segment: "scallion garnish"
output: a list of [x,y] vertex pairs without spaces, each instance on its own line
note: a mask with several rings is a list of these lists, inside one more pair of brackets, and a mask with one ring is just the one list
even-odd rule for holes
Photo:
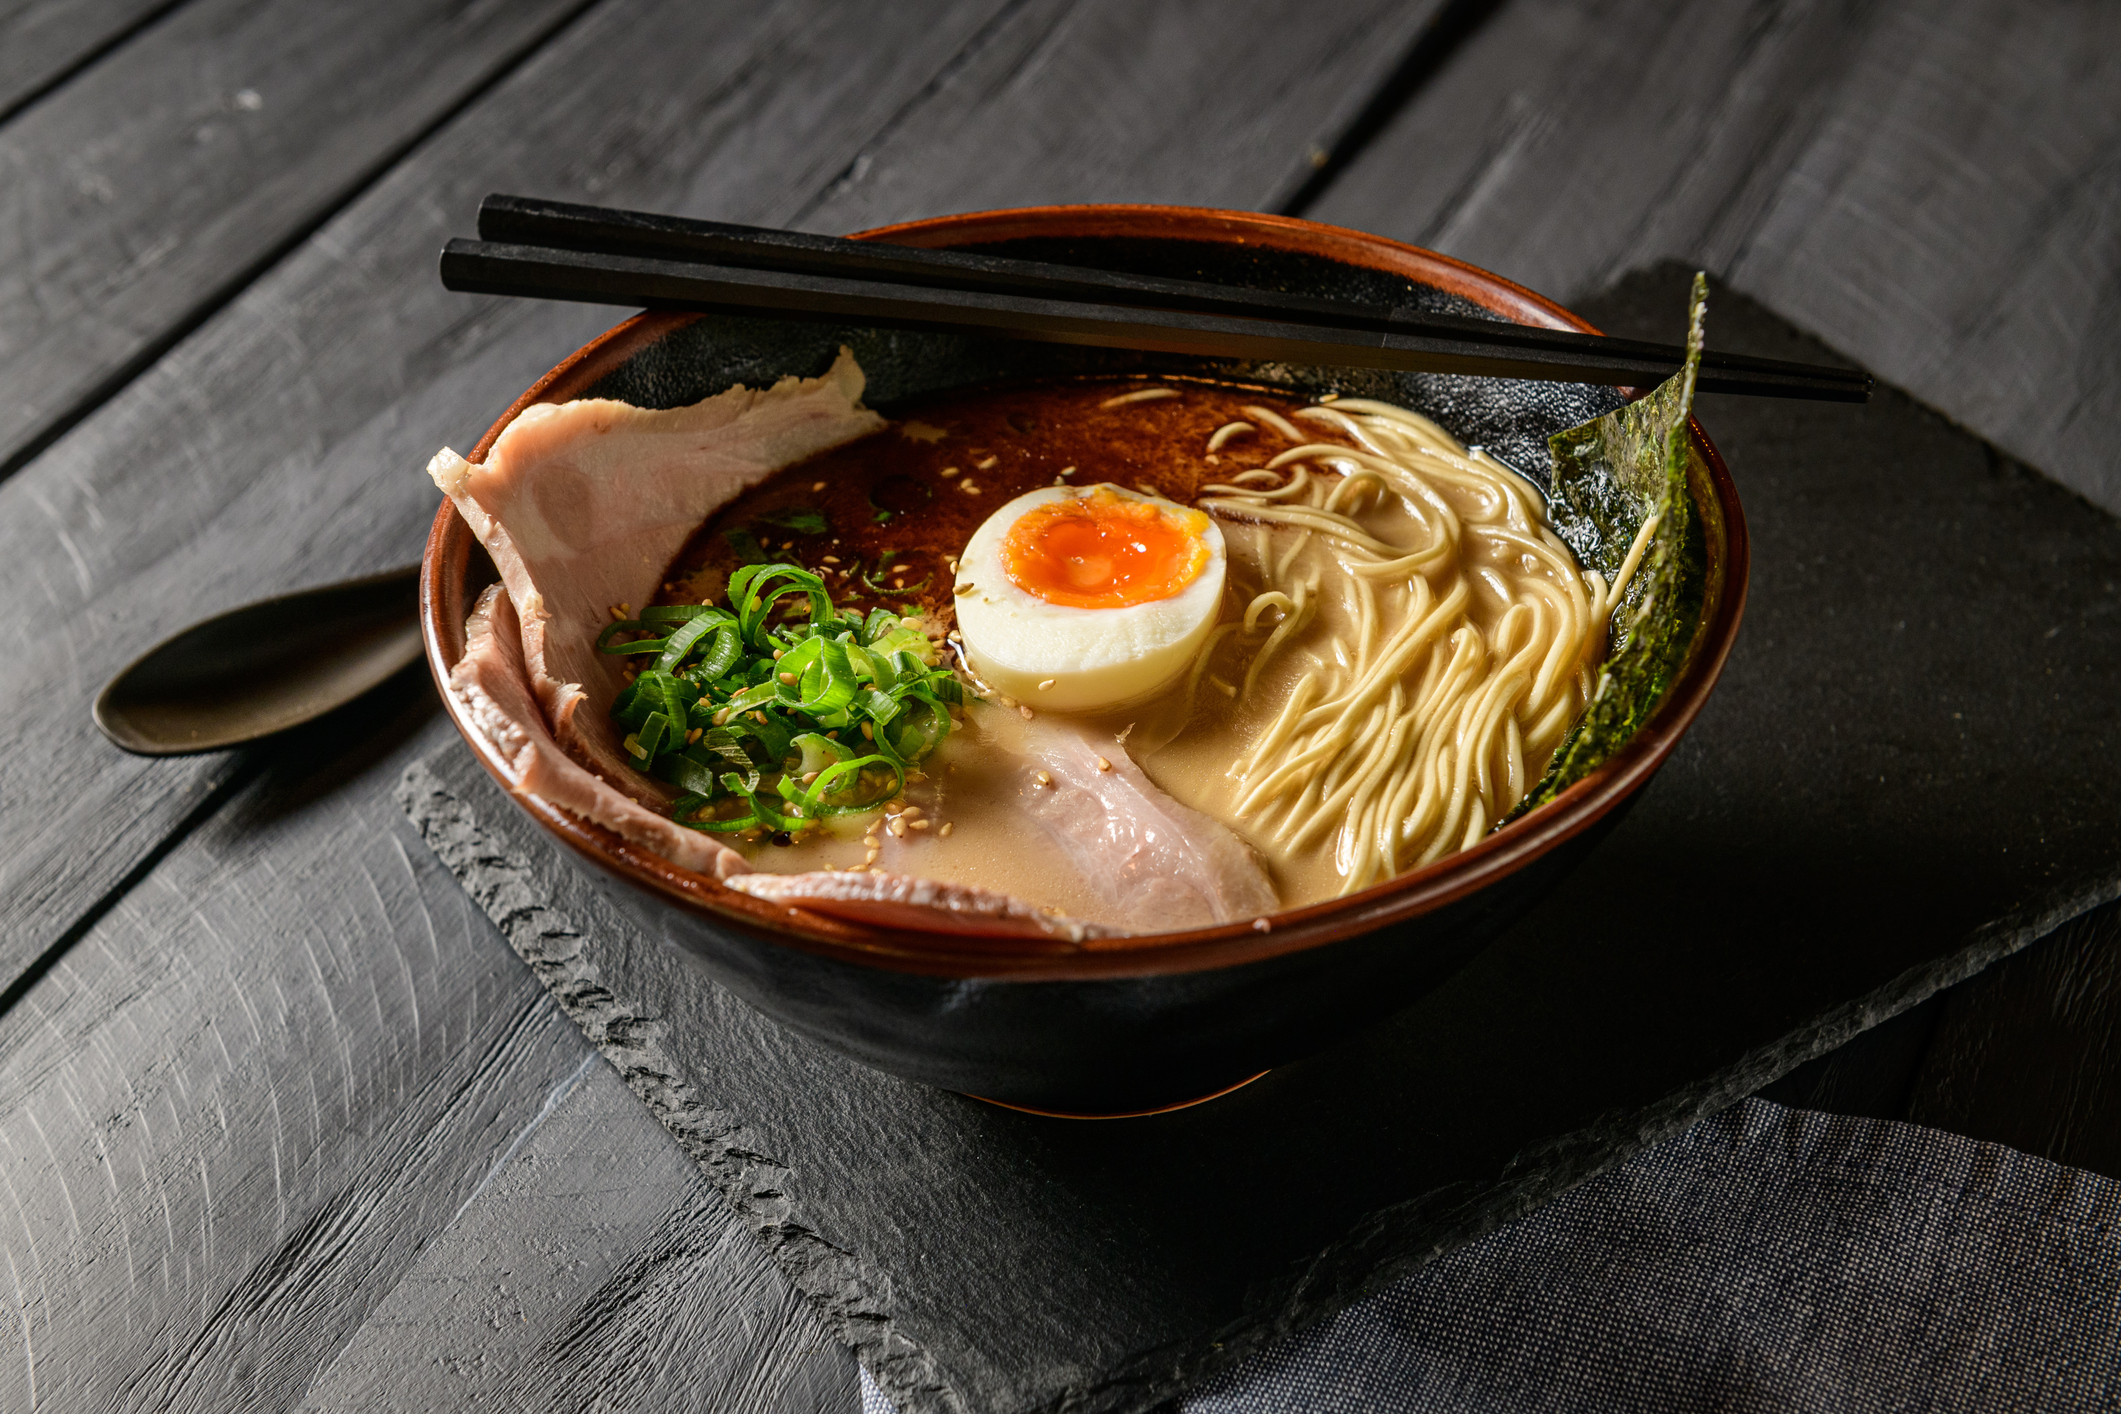
[[949,707],[963,702],[962,688],[925,634],[884,608],[866,615],[836,610],[820,576],[792,563],[746,565],[730,576],[726,607],[660,606],[606,627],[596,644],[602,653],[657,656],[615,700],[611,715],[626,731],[624,745],[639,771],[678,786],[677,822],[706,832],[799,831],[831,817],[874,812],[904,789],[906,774],[942,742],[950,729]]

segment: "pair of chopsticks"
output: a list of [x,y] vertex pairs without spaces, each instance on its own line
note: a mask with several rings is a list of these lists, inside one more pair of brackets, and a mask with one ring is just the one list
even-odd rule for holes
[[[441,254],[441,280],[451,290],[654,308],[802,318],[1256,361],[1643,387],[1661,382],[1682,367],[1684,348],[1462,317],[947,250],[933,250],[493,194],[480,206],[478,240],[452,239]],[[1858,371],[1707,352],[1696,385],[1704,391],[1851,402],[1867,400],[1872,380]]]

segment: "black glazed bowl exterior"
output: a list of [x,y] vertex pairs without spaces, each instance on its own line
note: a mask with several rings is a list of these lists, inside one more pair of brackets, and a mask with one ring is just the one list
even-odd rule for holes
[[[888,1073],[1034,1110],[1076,1114],[1140,1113],[1210,1095],[1326,1045],[1413,1002],[1535,902],[1619,819],[1705,702],[1737,633],[1749,562],[1742,510],[1722,460],[1697,425],[1690,427],[1704,468],[1693,488],[1708,542],[1709,578],[1703,624],[1687,667],[1654,717],[1620,754],[1555,800],[1462,852],[1349,897],[1219,928],[1071,944],[1023,930],[914,931],[758,900],[650,855],[532,795],[515,797],[646,931],[680,946],[717,982],[792,1029]],[[1142,371],[1208,373],[1315,394],[1382,397],[1426,412],[1460,437],[1536,474],[1547,466],[1545,436],[1620,405],[1620,392],[1583,386],[1206,361],[1165,355],[695,314],[648,313],[620,325],[561,364],[499,419],[472,455],[476,461],[524,406],[593,395],[664,408],[693,402],[731,385],[821,372],[841,344],[852,346],[869,378],[867,401],[885,411],[908,398],[1001,377]],[[930,247],[975,245],[1008,254],[1590,330],[1582,320],[1507,281],[1414,247],[1282,217],[1165,207],[1109,206],[975,213],[883,229],[867,237]],[[453,506],[442,504],[423,562],[421,611],[430,664],[441,683],[462,653],[465,610],[492,570]],[[505,786],[501,764],[446,691],[443,699],[472,749]]]

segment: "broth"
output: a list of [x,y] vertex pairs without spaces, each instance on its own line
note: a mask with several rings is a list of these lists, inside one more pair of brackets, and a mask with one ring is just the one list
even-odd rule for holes
[[[1233,478],[1258,488],[1290,473],[1263,471],[1299,439],[1360,454],[1359,433],[1322,425],[1316,409],[1265,389],[1187,380],[1094,379],[973,388],[913,404],[888,429],[785,468],[714,512],[667,570],[659,604],[719,602],[732,571],[756,559],[794,562],[823,575],[837,605],[919,612],[937,636],[953,627],[954,558],[986,517],[1017,496],[1043,486],[1108,482],[1189,505],[1218,499],[1230,573],[1222,620],[1231,625],[1266,588],[1283,583],[1355,583],[1335,541],[1298,526],[1264,523],[1232,508]],[[1233,627],[1191,675],[1147,703],[1083,717],[1173,798],[1231,827],[1263,860],[1284,908],[1344,893],[1361,847],[1354,822],[1335,840],[1295,824],[1304,809],[1325,820],[1331,803],[1292,796],[1283,815],[1241,808],[1249,785],[1234,774],[1307,680],[1360,677],[1373,649],[1392,646],[1380,595],[1424,592],[1417,573],[1393,583],[1320,593],[1296,633],[1255,673],[1248,665],[1266,625],[1244,636]],[[794,839],[736,841],[754,868],[779,873],[868,868],[984,887],[1082,918],[1100,918],[1096,894],[1026,843],[1026,809],[1038,788],[1020,765],[1037,748],[1027,711],[1007,699],[967,702],[961,724],[907,784],[907,816],[887,830],[876,816],[834,823]],[[1500,652],[1525,622],[1502,579],[1539,573],[1521,544],[1467,534],[1455,569],[1473,588],[1421,674],[1410,666],[1389,696],[1394,712],[1432,689],[1465,625]],[[1346,500],[1366,533],[1395,544],[1420,540],[1429,511],[1413,501],[1352,486]],[[1526,743],[1513,719],[1506,752],[1491,750],[1477,768],[1485,790],[1492,756],[1519,796],[1542,772],[1560,737]],[[1442,482],[1430,496],[1445,519],[1475,516],[1494,491]],[[1380,743],[1393,720],[1382,697],[1374,706]],[[1361,477],[1313,469],[1318,487]],[[1462,827],[1469,840],[1494,822],[1483,813]],[[1590,686],[1581,660],[1572,668],[1579,695]],[[1303,789],[1328,798],[1338,777]],[[1604,600],[1604,582],[1593,575],[1592,606]]]

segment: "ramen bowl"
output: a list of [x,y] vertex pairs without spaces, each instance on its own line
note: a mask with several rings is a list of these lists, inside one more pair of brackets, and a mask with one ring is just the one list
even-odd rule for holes
[[[513,797],[643,930],[684,951],[707,976],[791,1030],[879,1069],[919,1082],[1050,1114],[1139,1114],[1211,1096],[1373,1023],[1419,999],[1542,896],[1613,826],[1667,758],[1711,691],[1737,632],[1747,576],[1747,543],[1740,503],[1723,462],[1698,425],[1690,425],[1708,570],[1702,621],[1685,666],[1651,719],[1614,756],[1552,800],[1455,854],[1347,897],[1213,928],[1071,941],[997,923],[931,930],[888,926],[753,897],[663,860],[533,794]],[[653,312],[630,319],[564,360],[499,418],[471,456],[477,461],[524,407],[593,395],[667,409],[730,387],[820,373],[841,345],[852,346],[868,377],[867,401],[887,414],[905,400],[994,380],[1079,374],[1188,373],[1275,386],[1301,396],[1335,392],[1409,405],[1519,468],[1545,468],[1547,434],[1619,407],[1623,392],[1576,385],[1233,363],[1148,353],[690,313]],[[1269,215],[1148,206],[1094,206],[973,213],[882,228],[863,237],[931,248],[957,248],[1596,332],[1568,311],[1499,277],[1417,248],[1350,231]],[[424,556],[420,611],[431,668],[443,684],[464,650],[466,612],[494,571],[454,506],[442,504]],[[505,788],[504,762],[447,691],[442,697],[470,747]]]

